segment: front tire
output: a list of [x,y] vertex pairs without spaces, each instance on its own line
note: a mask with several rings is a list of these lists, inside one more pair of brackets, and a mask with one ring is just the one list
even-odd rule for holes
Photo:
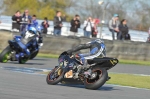
[[107,70],[103,68],[97,67],[96,67],[92,69],[92,74],[96,74],[94,79],[85,78],[84,82],[85,88],[95,90],[99,88],[104,85],[107,80],[108,76]]
[[28,60],[30,58],[24,57],[19,57],[19,63],[21,64],[25,64]]
[[[47,76],[46,80],[47,84],[51,85],[55,85],[59,83],[64,77],[64,73],[63,69],[59,68],[61,67],[56,67],[52,70],[51,70]],[[58,70],[57,71],[57,72],[54,71]]]
[[30,59],[32,59],[36,57],[39,52],[39,50],[31,54]]
[[10,56],[12,49],[9,47],[11,46],[8,46],[1,52],[0,57],[0,62],[4,63],[8,62],[9,58],[10,60]]

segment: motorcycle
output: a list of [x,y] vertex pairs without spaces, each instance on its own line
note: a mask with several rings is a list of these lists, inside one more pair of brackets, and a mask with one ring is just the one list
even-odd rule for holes
[[[42,26],[38,26],[37,25],[36,30],[39,35],[37,39],[38,39],[39,44],[37,46],[38,50],[34,51],[34,49],[30,49],[31,55],[30,54],[30,59],[34,59],[37,55],[38,54],[41,47],[42,46],[43,46],[42,40],[43,42],[43,37],[41,35],[43,32],[43,27]],[[27,22],[21,22],[21,28],[20,26],[21,30],[20,29],[21,33],[21,37],[23,37],[24,38],[26,34],[26,30],[28,30],[27,27],[28,26],[23,26],[23,24],[30,24]],[[30,25],[33,25],[31,22]],[[25,28],[27,29],[22,29]]]
[[[59,82],[63,84],[82,84],[86,87],[84,88],[95,90],[99,88],[105,84],[105,82],[109,80],[110,78],[107,71],[113,67],[119,62],[118,59],[114,58],[104,57],[87,60],[87,66],[83,66],[81,69],[81,72],[80,72],[77,77],[76,74],[78,70],[78,68],[81,64],[81,63],[77,57],[76,59],[76,55],[70,55],[66,52],[64,52],[59,56],[58,61],[59,65],[54,67],[48,74],[46,78],[46,80],[47,84],[51,85],[55,85],[59,83]],[[105,54],[105,51],[102,53]]]
[[[10,60],[11,61],[17,61],[21,64],[22,64],[26,63],[29,59],[33,59],[38,53],[40,48],[39,47],[39,40],[42,40],[38,38],[41,38],[39,32],[37,31],[39,30],[32,27],[31,28],[32,30],[26,31],[26,32],[24,37],[20,36],[14,36],[13,40],[9,40],[8,43],[9,45],[1,52],[0,57],[0,62],[6,63],[7,62]],[[36,30],[36,34],[33,33],[33,32],[34,29],[35,32]]]

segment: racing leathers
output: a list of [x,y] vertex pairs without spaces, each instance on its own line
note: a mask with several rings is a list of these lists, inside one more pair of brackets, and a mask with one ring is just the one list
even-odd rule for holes
[[[21,56],[24,57],[22,56],[27,57],[29,57],[31,54],[29,47],[32,47],[32,49],[35,48],[34,50],[37,50],[35,41],[38,35],[36,29],[34,27],[30,27],[28,30],[28,32],[27,30],[24,37],[18,36],[19,37],[15,36],[18,38],[17,44],[18,42],[18,44],[22,50],[22,52],[23,52]],[[17,55],[16,59],[17,57],[17,60],[20,55]]]
[[91,42],[89,42],[85,44],[81,44],[74,48],[67,51],[68,54],[71,54],[75,52],[79,51],[83,49],[90,49],[90,52],[88,53],[78,54],[83,65],[85,64],[85,60],[91,59],[101,56],[101,57],[105,57],[105,46],[103,42],[99,39],[96,40]]

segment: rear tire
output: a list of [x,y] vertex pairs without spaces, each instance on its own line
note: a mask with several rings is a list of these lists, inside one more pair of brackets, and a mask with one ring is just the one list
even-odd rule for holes
[[8,62],[9,58],[8,60],[8,57],[12,50],[10,47],[11,46],[8,46],[1,52],[0,57],[0,62],[4,63]]
[[[60,67],[57,67],[55,68],[52,70],[51,70],[47,76],[46,80],[47,84],[51,85],[55,85],[59,83],[64,77],[64,71],[60,68],[60,72],[59,70],[60,74],[59,72],[58,77],[56,77],[53,79],[52,80],[52,76],[54,76],[54,72]],[[57,73],[58,73],[58,72],[57,71]]]
[[92,73],[97,73],[96,77],[93,79],[85,78],[84,82],[85,88],[94,90],[98,89],[102,86],[104,85],[107,80],[108,76],[107,70],[103,68],[97,67],[96,67],[92,69]]

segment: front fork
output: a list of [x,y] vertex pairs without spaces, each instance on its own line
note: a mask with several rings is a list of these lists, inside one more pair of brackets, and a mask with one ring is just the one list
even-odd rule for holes
[[26,54],[21,52],[21,53],[16,54],[15,57],[18,61],[20,57],[25,58],[23,57],[28,57],[30,56]]

